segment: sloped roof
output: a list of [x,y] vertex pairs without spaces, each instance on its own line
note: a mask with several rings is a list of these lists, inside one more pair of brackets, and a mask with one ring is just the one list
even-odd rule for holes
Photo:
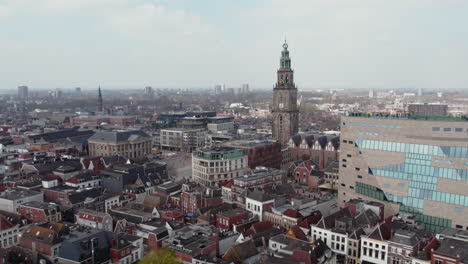
[[291,208],[284,211],[283,215],[294,218],[299,218],[304,217],[296,210]]
[[133,130],[131,131],[102,131],[96,132],[93,136],[88,139],[88,141],[99,142],[111,142],[115,143],[128,141],[132,141],[136,140],[141,137],[142,138],[151,138],[147,133],[141,130]]
[[371,209],[367,209],[356,217],[355,220],[356,225],[362,227],[369,226],[367,225],[372,226],[378,223],[380,219],[380,217],[374,213]]
[[223,258],[225,260],[229,260],[235,262],[240,260],[244,260],[256,255],[259,253],[253,241],[252,240],[248,240],[242,243],[238,244],[237,244],[230,248],[225,254]]
[[306,217],[303,221],[299,223],[299,226],[303,228],[310,229],[310,226],[313,225],[317,224],[321,219],[322,217],[322,215],[320,211],[315,211],[310,215]]
[[295,226],[290,227],[289,231],[288,229],[287,235],[304,241],[308,241],[308,239],[306,235],[302,229],[297,225],[293,225]]
[[27,230],[23,233],[23,237],[29,238],[50,245],[54,245],[58,243],[60,243],[60,239],[58,235],[54,230],[47,228],[39,226],[34,226]]
[[12,228],[14,226],[11,222],[7,220],[5,216],[1,215],[0,216],[0,231],[2,231]]
[[260,222],[259,222],[252,224],[252,226],[247,230],[246,235],[250,235],[259,233],[264,232],[273,228],[273,224],[271,222],[267,221],[262,221]]
[[268,193],[263,191],[257,190],[253,190],[255,191],[249,192],[247,193],[246,197],[253,200],[261,202],[269,201],[274,199],[275,198]]
[[345,216],[350,217],[352,217],[351,212],[350,214],[349,208],[346,207],[328,216],[324,217],[317,223],[317,227],[319,227],[325,229],[329,229],[334,228],[335,224],[335,220],[341,218]]

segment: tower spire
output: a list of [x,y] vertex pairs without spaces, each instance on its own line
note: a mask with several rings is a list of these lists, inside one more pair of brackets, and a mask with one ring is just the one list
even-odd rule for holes
[[99,84],[98,91],[98,112],[102,112],[103,110],[103,101],[101,89],[100,85]]
[[283,45],[283,49],[281,54],[280,64],[280,68],[283,69],[290,69],[291,67],[291,60],[289,56],[288,45],[286,39]]

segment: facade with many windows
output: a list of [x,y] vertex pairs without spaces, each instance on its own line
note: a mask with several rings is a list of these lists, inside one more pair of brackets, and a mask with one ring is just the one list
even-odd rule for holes
[[466,192],[468,188],[468,122],[460,119],[450,118],[443,119],[439,118],[416,119],[389,117],[376,117],[361,116],[356,115],[342,117],[340,150],[343,159],[340,159],[339,194],[339,203],[343,204],[348,200],[357,198],[377,200],[385,203],[386,216],[393,215],[399,213],[415,215],[417,221],[424,223],[425,229],[429,231],[437,232],[445,227],[453,227],[461,229],[468,229],[466,221],[468,217],[468,196]]
[[89,153],[93,156],[112,156],[119,155],[128,158],[142,158],[151,153],[152,143],[152,138],[146,132],[139,130],[131,130],[127,131],[102,131],[96,132],[93,136],[88,139]]
[[206,186],[213,186],[219,183],[231,180],[236,177],[242,176],[249,171],[248,164],[248,157],[240,150],[235,149],[231,147],[209,147],[195,151],[192,155],[192,162],[193,180],[196,182]]

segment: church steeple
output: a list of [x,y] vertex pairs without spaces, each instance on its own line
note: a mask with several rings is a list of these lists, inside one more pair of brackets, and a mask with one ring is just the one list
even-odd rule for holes
[[291,60],[289,56],[288,45],[286,41],[286,39],[283,45],[283,48],[281,57],[280,62],[280,68],[283,69],[290,69],[291,67]]
[[273,137],[279,140],[284,145],[288,144],[291,137],[298,133],[298,127],[299,121],[298,119],[299,113],[297,105],[297,89],[294,83],[294,73],[291,67],[291,60],[289,56],[288,45],[286,40],[283,45],[283,49],[281,53],[280,68],[277,72],[277,82],[273,90],[273,95],[272,116],[273,120],[272,127],[272,131]]
[[103,112],[103,100],[100,85],[98,88],[98,106],[97,111],[99,112]]

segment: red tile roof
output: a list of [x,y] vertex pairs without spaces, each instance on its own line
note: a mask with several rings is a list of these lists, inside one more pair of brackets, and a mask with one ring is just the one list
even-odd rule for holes
[[271,222],[267,221],[261,221],[263,222],[259,222],[255,223],[247,230],[246,235],[251,235],[259,233],[264,232],[273,228],[273,226]]
[[1,215],[0,218],[0,230],[3,231],[9,229],[13,227],[13,224],[9,221],[7,220],[5,216]]
[[283,214],[286,216],[294,218],[299,218],[303,217],[298,211],[290,208],[290,209],[285,210]]

